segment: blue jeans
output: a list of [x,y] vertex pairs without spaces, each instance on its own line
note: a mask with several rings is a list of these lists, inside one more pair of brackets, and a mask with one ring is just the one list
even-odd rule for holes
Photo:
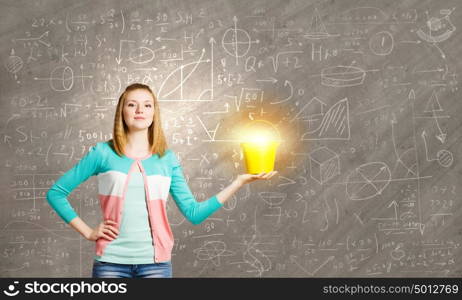
[[94,278],[172,278],[172,267],[171,262],[154,263],[150,264],[122,264],[99,261],[95,259],[93,263],[93,267],[92,276]]

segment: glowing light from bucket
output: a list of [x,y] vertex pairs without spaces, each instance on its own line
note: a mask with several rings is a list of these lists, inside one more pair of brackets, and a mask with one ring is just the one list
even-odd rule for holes
[[254,120],[244,127],[241,141],[241,145],[246,163],[247,173],[252,174],[257,174],[263,172],[270,172],[274,170],[276,151],[281,141],[280,135],[276,128],[270,122],[263,120]]
[[257,131],[259,132],[255,132],[249,133],[245,135],[243,140],[241,141],[244,143],[249,143],[261,145],[265,145],[269,143],[274,140],[276,139],[270,135],[268,132],[262,131]]

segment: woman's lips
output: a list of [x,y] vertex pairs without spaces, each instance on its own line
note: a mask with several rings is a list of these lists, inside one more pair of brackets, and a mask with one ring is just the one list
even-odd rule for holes
[[137,120],[143,120],[146,118],[139,117],[137,117],[133,119]]

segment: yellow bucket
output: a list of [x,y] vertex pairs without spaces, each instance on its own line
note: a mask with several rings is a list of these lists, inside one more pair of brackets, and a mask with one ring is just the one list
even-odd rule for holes
[[275,160],[277,147],[280,145],[280,135],[276,128],[268,121],[260,120],[256,120],[253,122],[263,122],[271,125],[276,132],[279,140],[269,141],[263,143],[259,142],[245,141],[240,144],[243,150],[243,152],[247,170],[247,173],[252,174],[258,174],[262,172],[266,172],[267,173],[273,171],[274,169]]

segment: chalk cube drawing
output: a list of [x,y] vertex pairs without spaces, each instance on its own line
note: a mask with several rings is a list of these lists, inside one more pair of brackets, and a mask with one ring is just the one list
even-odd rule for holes
[[326,147],[321,147],[311,152],[309,156],[310,158],[310,167],[311,177],[319,183],[323,184],[332,178],[340,173],[340,163],[339,156],[334,152]]

